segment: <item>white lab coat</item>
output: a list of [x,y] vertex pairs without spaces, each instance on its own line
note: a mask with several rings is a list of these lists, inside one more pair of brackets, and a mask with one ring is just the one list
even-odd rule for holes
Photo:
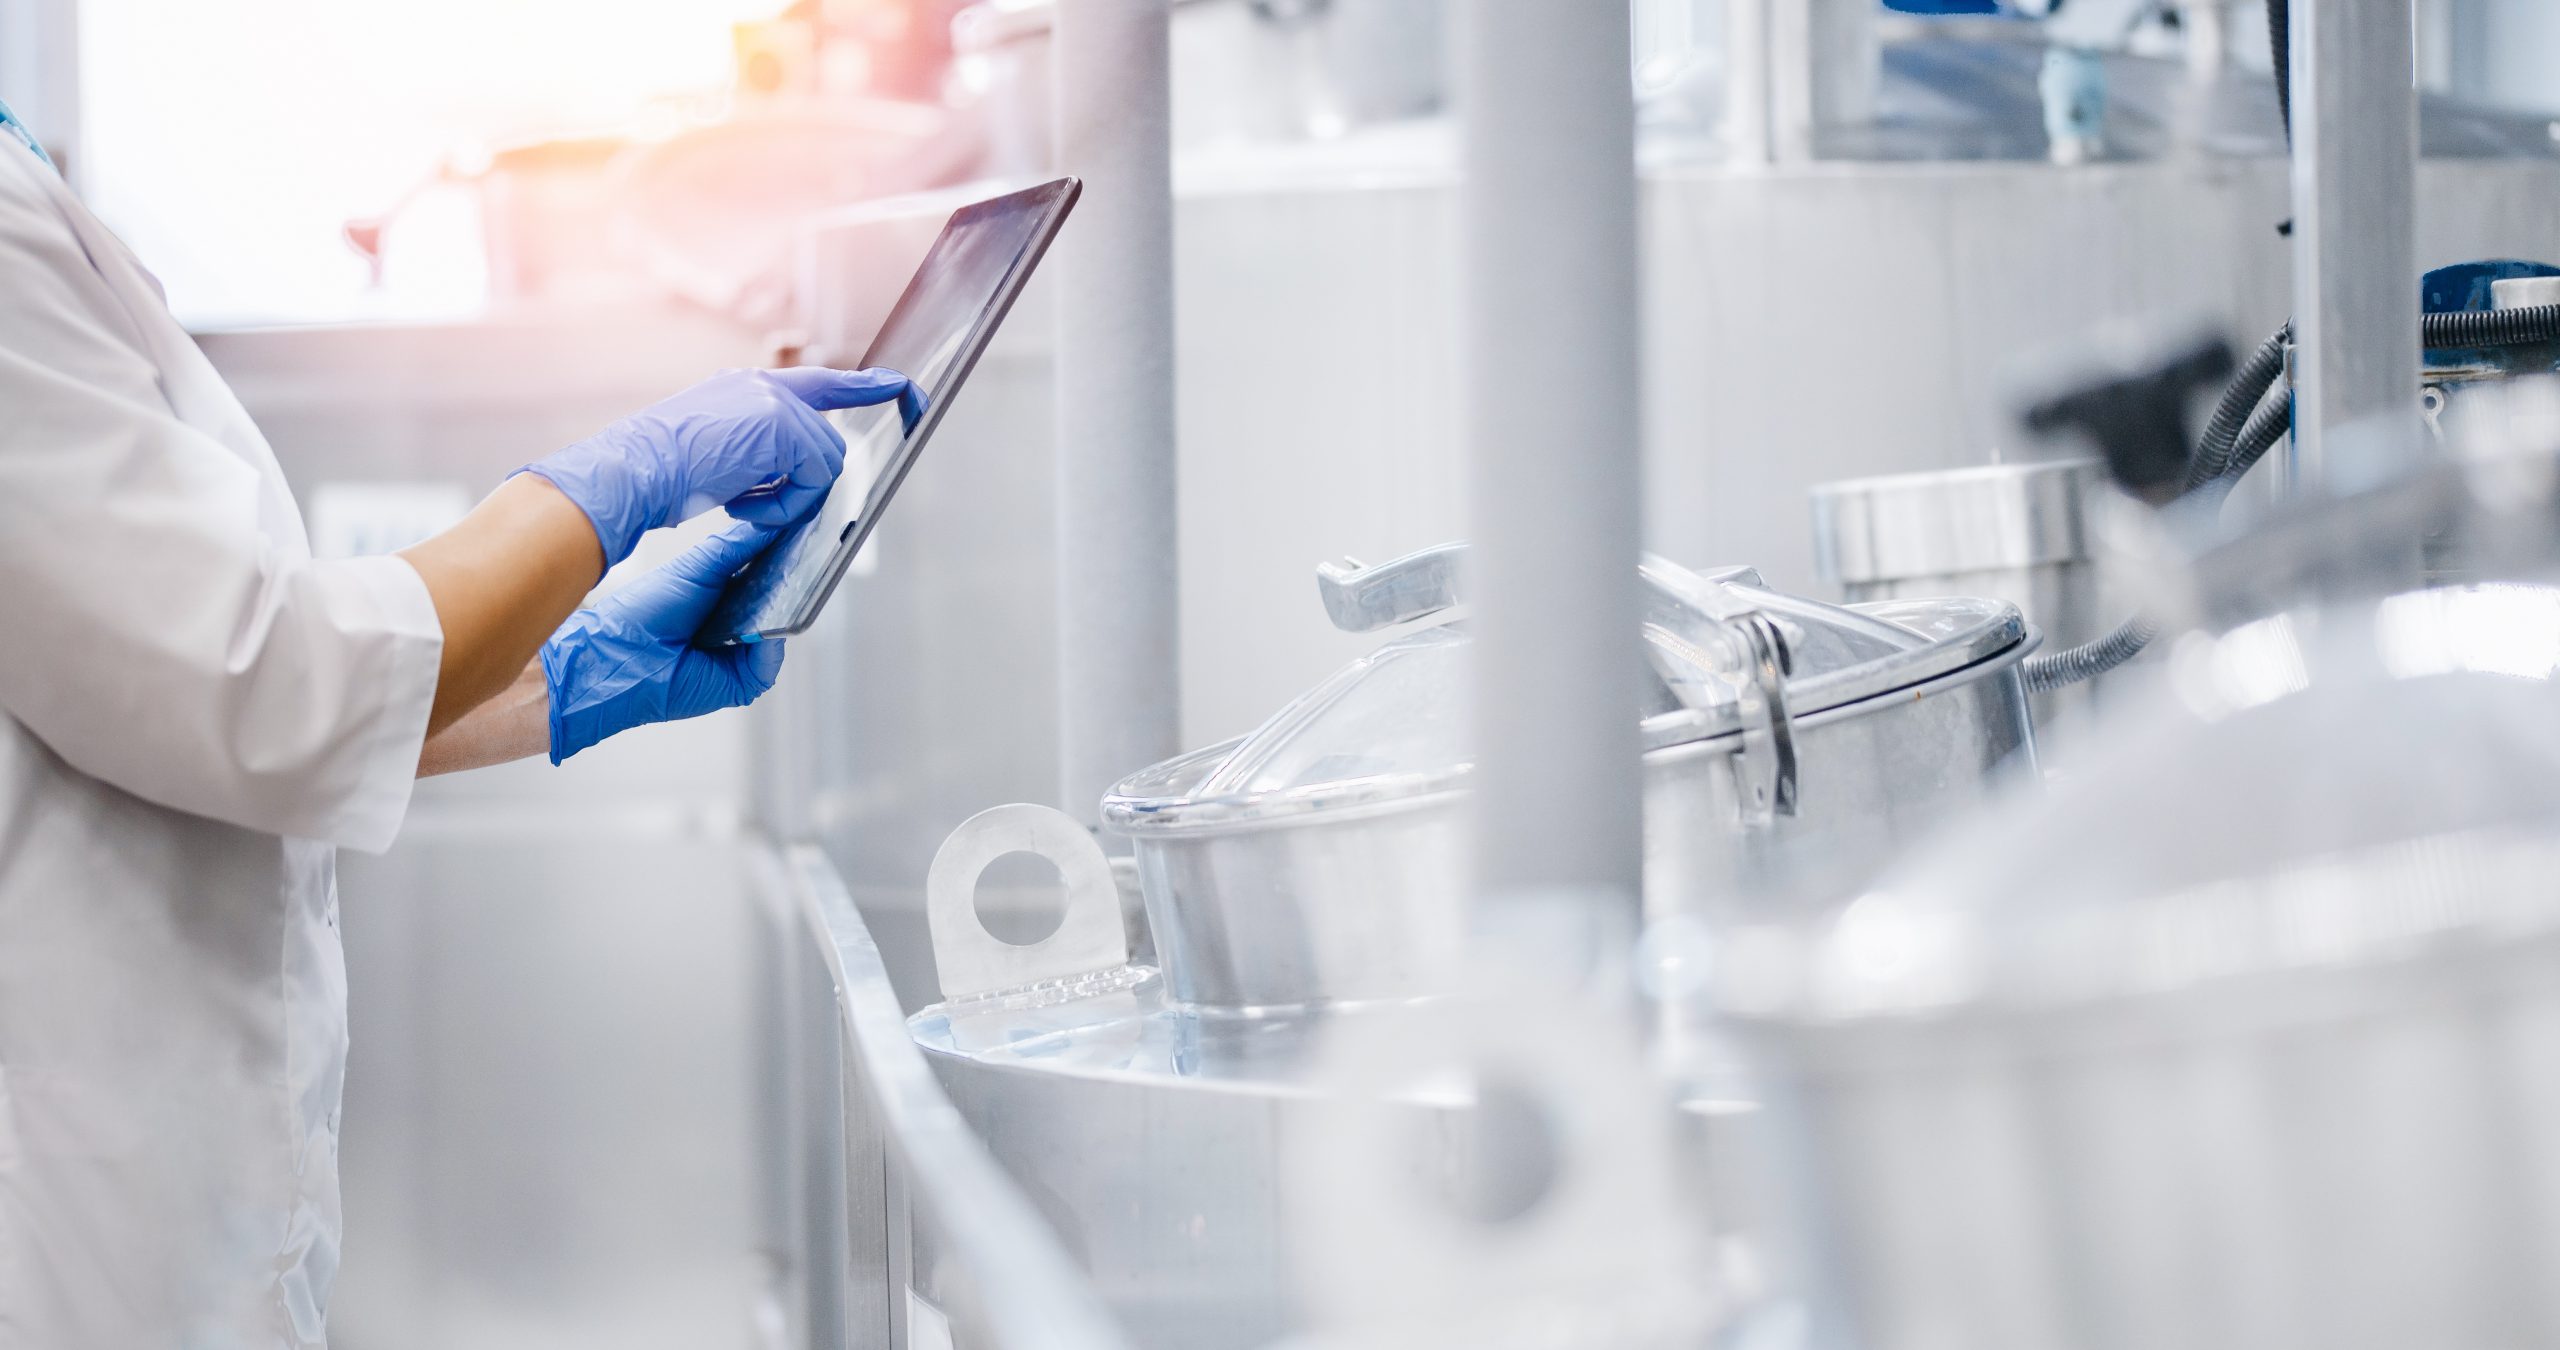
[[436,680],[442,633],[421,579],[398,559],[316,562],[272,452],[209,364],[167,312],[156,285],[33,154],[0,137],[0,1346],[12,1350],[210,1350],[319,1345],[339,1234],[336,1137],[347,1032],[332,847],[386,848],[406,808]]

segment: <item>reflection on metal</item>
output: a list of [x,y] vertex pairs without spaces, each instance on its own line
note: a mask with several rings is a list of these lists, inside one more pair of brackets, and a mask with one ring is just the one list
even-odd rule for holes
[[[814,1233],[839,1223],[847,1245],[839,1253],[818,1242],[798,1248],[818,1344],[835,1328],[846,1345],[926,1350],[935,1326],[947,1318],[950,1343],[992,1350],[1125,1350],[1127,1339],[1055,1234],[958,1116],[909,1035],[877,947],[835,871],[815,848],[755,854],[758,876],[779,900],[788,947],[821,979],[795,1007],[792,1031],[835,1055],[799,1058],[794,1082],[833,1082],[840,1090],[795,1093],[811,1139],[843,1139],[841,1188],[812,1196]],[[823,1165],[810,1170],[806,1182],[830,1183],[836,1174]]]
[[1792,666],[1783,634],[1768,616],[1753,613],[1730,622],[1744,649],[1736,685],[1736,701],[1746,719],[1743,750],[1732,759],[1743,825],[1765,827],[1773,824],[1778,816],[1795,816],[1798,810],[1798,761],[1793,723],[1786,704],[1785,679]]
[[[1988,597],[2014,603],[2043,634],[2050,649],[2069,649],[2096,637],[2121,616],[2102,609],[2102,590],[2091,543],[2090,504],[2106,477],[2096,459],[2066,459],[1901,474],[1821,484],[1812,493],[1815,569],[1849,602],[1959,595]],[[2034,696],[2039,733],[2067,710],[2087,708],[2095,682]]]
[[[2559,1104],[2546,1089],[2560,1011],[2548,994],[2560,949],[2560,910],[2548,881],[2560,851],[2560,725],[2549,680],[2560,663],[2549,578],[2560,560],[2549,425],[2532,453],[2477,446],[2359,493],[2315,492],[2189,559],[2181,586],[2207,631],[2182,637],[2167,663],[2167,694],[2089,747],[2074,792],[2022,800],[1940,841],[1838,911],[1730,933],[1712,986],[1788,1111],[1764,1137],[1766,1166],[1800,1149],[1792,1211],[1807,1224],[1799,1291],[1837,1279],[1842,1321],[1815,1333],[1869,1347],[2230,1344],[2377,1347],[2409,1342],[2539,1344],[2560,1333],[2528,1260],[2556,1219],[2548,1194],[2516,1180],[2547,1175]],[[2419,540],[2448,536],[2497,584],[2398,593]]]
[[[1124,780],[1104,805],[1107,825],[1133,840],[1152,931],[1176,997],[1210,1007],[1286,1006],[1442,993],[1465,930],[1464,802],[1475,786],[1475,723],[1466,706],[1477,646],[1453,608],[1463,602],[1456,545],[1367,569],[1327,568],[1323,592],[1338,618],[1357,624],[1440,619],[1394,638],[1272,714],[1251,735],[1178,757]],[[1705,912],[1835,899],[1860,884],[1893,850],[2034,760],[2014,665],[2032,645],[2031,632],[2007,604],[1956,598],[1841,609],[1766,589],[1748,569],[1702,575],[1655,557],[1638,569],[1647,680],[1635,716],[1649,829],[1643,893],[1652,913]]]

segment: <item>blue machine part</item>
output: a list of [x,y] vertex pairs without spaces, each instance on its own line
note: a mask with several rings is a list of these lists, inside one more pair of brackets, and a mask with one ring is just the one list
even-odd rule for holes
[[[2560,276],[2560,266],[2521,260],[2482,260],[2449,265],[2426,272],[2422,280],[2422,311],[2429,314],[2484,311],[2492,309],[2492,283],[2505,279]],[[2423,364],[2431,370],[2472,370],[2508,367],[2513,352],[2481,349],[2427,349],[2423,354]]]
[[2522,260],[2488,260],[2453,264],[2427,272],[2422,280],[2422,306],[2425,313],[2486,311],[2492,308],[2492,286],[2495,281],[2520,278],[2560,276],[2560,267]]

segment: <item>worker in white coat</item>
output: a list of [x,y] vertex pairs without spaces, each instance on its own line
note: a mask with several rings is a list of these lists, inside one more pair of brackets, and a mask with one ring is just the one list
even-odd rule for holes
[[[780,656],[772,645],[706,654],[688,642],[723,583],[782,525],[815,509],[845,453],[820,410],[899,398],[907,382],[890,372],[728,372],[513,476],[452,530],[399,556],[316,562],[272,452],[142,271],[0,108],[0,754],[0,1346],[8,1350],[236,1350],[319,1346],[338,1242],[337,1129],[347,1029],[332,850],[390,845],[417,776],[547,752],[555,761],[627,727],[743,704],[772,683]],[[743,522],[588,610],[580,601],[644,531],[725,502]]]

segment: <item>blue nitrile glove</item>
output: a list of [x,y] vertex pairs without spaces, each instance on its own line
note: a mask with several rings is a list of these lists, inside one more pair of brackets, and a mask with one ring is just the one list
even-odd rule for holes
[[816,366],[777,371],[735,370],[724,372],[523,469],[549,480],[582,509],[595,527],[608,567],[627,557],[641,535],[723,505],[739,520],[776,526],[798,520],[818,509],[842,468],[846,445],[821,412],[890,402],[908,393],[909,380],[888,369],[842,371]]
[[782,663],[782,643],[771,641],[713,651],[697,650],[691,642],[728,582],[779,535],[775,527],[740,522],[711,537],[664,566],[572,616],[547,642],[539,655],[549,693],[550,756],[554,765],[618,732],[638,726],[688,718],[750,703],[771,687]]

